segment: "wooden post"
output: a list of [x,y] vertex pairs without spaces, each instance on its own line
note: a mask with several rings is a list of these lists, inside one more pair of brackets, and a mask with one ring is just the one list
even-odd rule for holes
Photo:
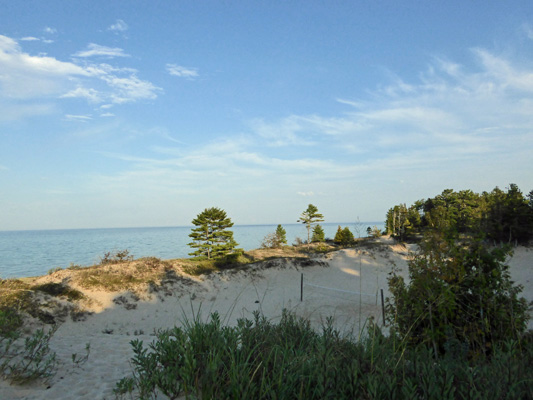
[[303,273],[301,273],[301,293],[300,300],[302,303],[303,299]]
[[383,289],[379,289],[381,290],[381,297],[382,309],[383,325],[386,326],[385,313],[384,298]]

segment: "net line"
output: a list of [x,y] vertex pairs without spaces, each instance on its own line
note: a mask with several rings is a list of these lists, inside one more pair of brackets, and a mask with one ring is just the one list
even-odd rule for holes
[[319,288],[329,290],[345,293],[361,295],[375,297],[377,296],[377,293],[373,294],[363,293],[354,291],[350,291],[341,289],[325,287],[324,286],[316,285],[308,283],[304,283],[304,286],[307,286]]

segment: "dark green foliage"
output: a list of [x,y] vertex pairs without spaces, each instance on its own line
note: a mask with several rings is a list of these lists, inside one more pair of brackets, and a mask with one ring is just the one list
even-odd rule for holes
[[49,295],[57,297],[65,297],[71,300],[79,300],[84,298],[83,293],[78,290],[74,289],[63,283],[59,283],[49,282],[41,285],[33,286],[32,290],[40,291]]
[[314,225],[325,220],[322,214],[318,213],[318,208],[312,204],[309,204],[307,209],[303,212],[297,222],[301,222],[306,226],[308,235],[307,242],[309,244],[311,239],[310,237],[311,229]]
[[334,243],[335,243],[342,246],[348,246],[354,243],[355,239],[353,234],[349,229],[347,226],[343,230],[339,225],[336,234],[334,238]]
[[436,354],[446,353],[453,348],[461,348],[471,356],[490,353],[497,344],[507,339],[519,339],[526,328],[528,319],[528,305],[524,299],[518,297],[522,287],[514,285],[510,278],[509,268],[504,262],[510,251],[505,248],[488,249],[479,241],[458,242],[443,240],[441,233],[428,233],[421,243],[421,250],[409,263],[409,284],[405,283],[403,278],[393,271],[389,279],[389,287],[393,298],[387,300],[388,317],[394,331],[410,344],[423,344],[431,346]]
[[287,244],[286,231],[282,226],[283,225],[278,224],[275,234],[278,242],[281,244]]
[[325,233],[323,229],[320,224],[317,224],[313,229],[313,234],[311,240],[312,243],[323,242],[325,241]]
[[533,201],[530,193],[526,199],[522,193],[515,184],[511,184],[506,192],[496,188],[490,193],[484,192],[480,195],[468,190],[456,192],[451,189],[444,190],[440,195],[424,200],[419,200],[409,207],[404,204],[396,205],[388,211],[386,218],[387,232],[402,241],[421,234],[425,231],[430,230],[438,231],[448,239],[453,239],[465,235],[489,239],[498,242],[511,242],[526,243],[533,238]]
[[0,337],[6,338],[10,338],[14,337],[17,331],[21,328],[23,324],[23,320],[19,313],[18,313],[13,309],[5,308],[0,310]]
[[193,241],[187,245],[198,250],[188,254],[193,256],[197,259],[205,258],[209,259],[221,257],[232,252],[237,245],[233,238],[233,232],[226,229],[233,226],[233,223],[224,210],[214,207],[203,210],[192,222],[198,228],[193,228],[191,234],[189,234]]
[[526,199],[515,184],[511,184],[506,193],[496,187],[490,194],[486,193],[482,194],[487,204],[487,210],[485,216],[482,221],[482,227],[487,233],[488,238],[492,239],[499,242],[511,242],[516,241],[520,243],[527,243],[533,236],[533,208],[530,207],[530,200]]
[[139,340],[131,341],[134,353],[132,364],[135,369],[133,377],[121,379],[114,390],[117,396],[138,396],[142,399],[154,398],[159,391],[172,400],[180,397],[210,399],[409,399],[417,398],[434,399],[519,399],[532,398],[533,360],[533,344],[530,339],[519,343],[510,339],[494,347],[492,358],[481,358],[474,361],[449,355],[436,361],[433,351],[426,346],[406,347],[394,336],[386,338],[372,322],[367,335],[359,341],[343,336],[332,327],[332,320],[328,319],[320,332],[313,330],[308,321],[284,312],[279,323],[274,324],[256,312],[253,320],[240,319],[236,327],[223,326],[216,312],[207,323],[198,318],[182,327],[159,332],[155,341],[145,348]]

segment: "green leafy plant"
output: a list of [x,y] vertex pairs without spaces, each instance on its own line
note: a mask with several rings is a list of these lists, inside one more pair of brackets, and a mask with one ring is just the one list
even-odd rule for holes
[[90,343],[86,343],[85,351],[85,355],[81,356],[80,357],[77,353],[73,353],[71,357],[72,357],[72,361],[75,366],[79,367],[88,361],[90,353]]
[[489,249],[479,241],[471,240],[460,242],[444,240],[442,235],[434,232],[427,235],[421,245],[421,251],[409,261],[409,283],[405,283],[404,279],[393,270],[389,278],[389,287],[392,295],[387,304],[389,320],[393,330],[409,343],[430,345],[436,354],[445,353],[455,346],[467,348],[470,356],[490,353],[497,343],[510,338],[518,340],[526,329],[528,318],[528,306],[525,300],[518,297],[522,287],[513,285],[505,260],[509,252],[508,247]]
[[23,338],[20,327],[10,329],[7,335],[0,336],[0,373],[3,379],[9,380],[13,383],[23,384],[38,379],[45,379],[51,377],[55,373],[56,359],[55,353],[50,353],[49,342],[58,327],[54,327],[47,332],[43,329],[39,329],[29,336]]
[[198,315],[191,320],[184,321],[183,326],[158,332],[156,339],[146,348],[141,340],[131,341],[134,355],[132,359],[133,375],[120,380],[115,387],[116,398],[131,397],[153,400],[162,392],[167,398],[238,399],[410,399],[417,398],[440,399],[468,398],[489,399],[524,399],[533,396],[533,370],[528,367],[533,361],[533,341],[529,339],[521,342],[506,340],[495,346],[491,358],[482,358],[472,361],[462,358],[446,357],[436,361],[432,348],[424,345],[407,346],[395,336],[385,337],[376,325],[370,320],[367,333],[357,340],[351,336],[342,336],[333,326],[333,319],[328,318],[320,330],[314,330],[308,321],[284,311],[279,322],[273,323],[257,312],[252,319],[240,319],[235,327],[224,326],[217,312],[205,323]]

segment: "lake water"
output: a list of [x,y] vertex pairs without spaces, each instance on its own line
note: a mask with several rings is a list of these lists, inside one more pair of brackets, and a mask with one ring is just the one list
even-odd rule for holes
[[[98,262],[105,253],[128,249],[130,254],[136,258],[152,256],[163,259],[184,258],[193,250],[186,244],[192,240],[188,237],[192,227],[154,227],[149,228],[84,229],[74,230],[5,231],[0,231],[0,278],[24,277],[44,275],[51,269],[57,267],[68,267],[71,263],[79,265],[92,265]],[[239,248],[250,250],[258,248],[266,235],[275,231],[277,225],[242,225],[231,227]],[[355,237],[365,237],[367,226],[383,229],[383,222],[362,222],[357,224],[351,223],[321,223],[327,238],[333,238],[339,225],[350,228]],[[307,231],[303,224],[288,224],[283,226],[286,230],[288,243],[292,244],[297,238],[307,239]]]

